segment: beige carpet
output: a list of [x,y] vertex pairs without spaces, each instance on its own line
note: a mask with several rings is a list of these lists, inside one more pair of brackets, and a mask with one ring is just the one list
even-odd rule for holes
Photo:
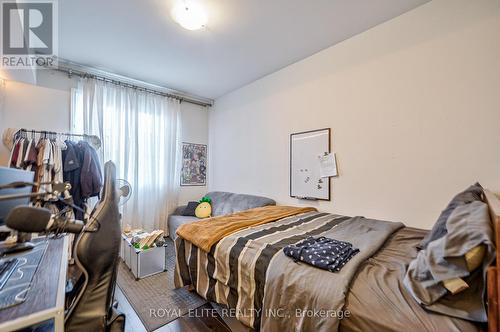
[[177,318],[179,314],[183,315],[194,309],[195,309],[207,302],[195,293],[190,292],[183,288],[179,289],[174,289],[175,250],[173,242],[169,240],[167,250],[167,271],[136,281],[133,275],[123,262],[120,263],[118,274],[117,283],[120,288],[148,331],[152,331],[164,325]]

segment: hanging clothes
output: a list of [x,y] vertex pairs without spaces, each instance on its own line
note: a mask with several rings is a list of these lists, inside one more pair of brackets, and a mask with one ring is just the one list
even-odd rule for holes
[[[37,165],[38,167],[38,181],[36,181],[41,183],[38,191],[42,193],[49,193],[52,191],[52,187],[51,182],[54,180],[52,175],[54,163],[53,148],[52,144],[50,140],[46,138],[40,140],[39,146],[38,161]],[[50,194],[48,199],[52,198]]]
[[21,139],[18,139],[15,143],[12,151],[10,157],[9,163],[9,167],[16,168],[17,162],[18,156],[19,158],[20,143]]
[[[84,210],[88,198],[98,196],[102,188],[103,183],[100,162],[97,153],[93,147],[85,141],[81,141],[77,143],[67,140],[65,149],[62,154],[63,158],[64,181],[70,183],[72,187],[70,193],[73,198],[74,204]],[[75,215],[77,219],[83,219],[83,212],[75,210]]]
[[26,151],[27,145],[27,140],[23,138],[19,141],[19,147],[17,156],[16,160],[16,164],[15,167],[19,169],[21,169],[23,168],[24,156]]
[[[81,183],[80,179],[83,162],[83,155],[80,149],[77,144],[71,141],[67,140],[65,143],[67,148],[62,152],[63,168],[63,178],[64,182],[69,182],[71,185],[70,193],[73,198],[74,204],[84,210],[85,205],[85,201],[82,196],[81,191]],[[76,210],[74,211],[76,219],[83,220],[83,212]]]
[[[52,183],[70,182],[71,188],[69,192],[73,199],[75,205],[79,208],[72,211],[77,219],[84,220],[84,214],[80,210],[85,210],[88,198],[98,196],[102,188],[103,180],[100,162],[92,141],[88,142],[82,140],[77,143],[68,139],[64,141],[60,140],[60,135],[48,132],[36,132],[40,134],[39,140],[35,140],[35,131],[31,131],[31,137],[28,137],[29,131],[24,130],[13,135],[10,157],[8,163],[9,167],[35,171],[34,181],[39,185],[33,187],[33,192],[47,193],[42,200],[35,201],[36,206],[60,206],[61,210],[65,206],[57,202],[57,197],[52,194]],[[84,137],[100,141],[97,137]],[[62,135],[67,137],[72,135]]]
[[62,151],[66,149],[67,148],[65,143],[61,141],[57,140],[52,143],[53,153],[53,162],[54,160],[53,169],[53,181],[56,182],[60,183],[64,182],[63,171],[63,166]]
[[30,139],[28,145],[23,161],[23,165],[25,170],[31,171],[34,165],[36,165],[37,159],[37,155],[36,144],[34,139]]
[[78,144],[80,149],[82,149],[83,153],[83,162],[81,175],[80,180],[81,183],[82,197],[87,198],[98,196],[102,187],[102,176],[98,157],[96,152],[88,143],[84,141],[80,141]]

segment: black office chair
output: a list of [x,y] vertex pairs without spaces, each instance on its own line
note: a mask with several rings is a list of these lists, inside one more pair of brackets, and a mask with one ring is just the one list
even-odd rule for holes
[[104,183],[101,199],[92,213],[86,226],[86,231],[82,232],[76,240],[75,251],[75,261],[77,265],[83,272],[81,286],[77,291],[76,297],[66,312],[65,321],[65,331],[69,332],[74,331],[123,331],[125,326],[125,315],[118,313],[113,302],[117,271],[121,236],[120,215],[118,207],[119,197],[116,188],[116,169],[114,164],[109,161],[105,164]]

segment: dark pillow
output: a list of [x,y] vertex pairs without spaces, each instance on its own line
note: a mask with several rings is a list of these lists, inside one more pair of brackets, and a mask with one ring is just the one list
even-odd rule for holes
[[195,213],[195,211],[199,203],[197,202],[189,202],[186,207],[182,213],[183,216],[196,216]]
[[442,237],[447,234],[446,223],[448,219],[456,207],[474,202],[475,201],[483,201],[483,190],[482,186],[478,182],[468,188],[464,191],[456,195],[450,202],[444,211],[443,210],[433,227],[431,231],[426,235],[417,248],[420,249],[425,249],[429,243],[433,241]]

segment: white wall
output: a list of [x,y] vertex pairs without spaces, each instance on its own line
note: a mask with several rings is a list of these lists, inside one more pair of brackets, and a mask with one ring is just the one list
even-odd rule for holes
[[[76,86],[76,78],[70,79],[65,74],[44,70],[37,72],[37,85],[29,84],[10,80],[6,80],[6,86],[3,106],[0,110],[0,134],[3,134],[4,129],[9,127],[68,132],[70,127],[70,89]],[[208,115],[207,108],[184,102],[181,105],[181,141],[186,142],[208,144]],[[184,204],[189,201],[198,200],[207,192],[207,186],[198,186],[196,187],[181,187],[180,198],[180,203]],[[0,165],[6,165],[10,153],[0,142]]]
[[[181,109],[182,125],[181,130],[182,142],[201,144],[208,144],[208,110],[204,107],[199,106],[185,102],[181,103]],[[207,192],[207,186],[182,186],[180,192],[179,201],[180,205],[186,204],[190,201],[199,201]],[[207,167],[208,169],[212,166],[208,163]],[[210,147],[208,147],[208,151],[210,154]]]
[[[500,31],[500,2],[495,0],[434,0],[416,9],[235,91],[216,100],[215,108],[210,111],[210,189],[266,195],[283,204],[313,205],[322,210],[348,215],[357,215],[399,221],[422,228],[430,228],[452,195],[477,180],[494,190],[500,190]],[[333,149],[337,154],[341,176],[332,180],[332,202],[303,202],[289,197],[289,133],[331,126],[333,134]]]
[[[65,91],[53,89],[20,82],[7,80],[5,83],[5,92],[4,101],[0,125],[0,134],[7,128],[26,128],[30,129],[68,132],[70,121],[70,90]],[[9,152],[3,144],[0,144],[0,165],[4,166],[8,163]]]

